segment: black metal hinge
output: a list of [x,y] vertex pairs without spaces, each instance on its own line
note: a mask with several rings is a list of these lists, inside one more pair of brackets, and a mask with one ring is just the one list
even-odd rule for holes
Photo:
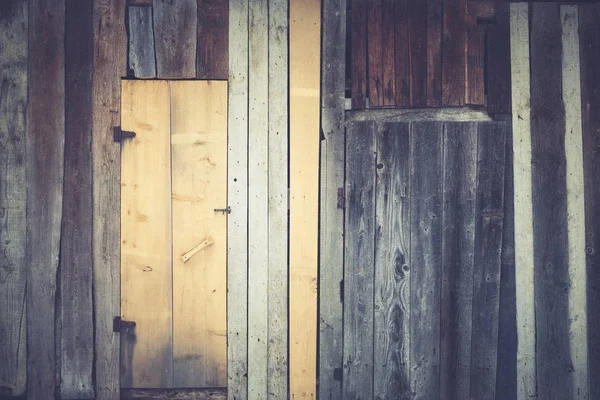
[[123,139],[134,138],[136,135],[136,133],[131,131],[123,131],[120,126],[117,126],[113,127],[113,141],[116,143],[120,143]]
[[137,324],[133,321],[129,321],[123,320],[119,317],[118,316],[113,318],[113,332],[121,332],[123,328],[124,329],[134,328]]

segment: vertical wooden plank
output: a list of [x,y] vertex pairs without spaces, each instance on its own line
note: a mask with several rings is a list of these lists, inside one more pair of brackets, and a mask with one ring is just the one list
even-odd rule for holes
[[228,46],[229,50],[228,107],[228,205],[232,207],[232,211],[227,220],[228,247],[227,256],[227,332],[228,400],[247,398],[247,365],[248,361],[247,344],[247,319],[248,313],[247,292],[248,288],[247,273],[248,254],[247,250],[248,220],[248,175],[247,171],[248,157],[248,2],[241,0],[229,0],[229,24]]
[[511,66],[511,91],[514,163],[514,207],[515,253],[516,299],[518,306],[516,311],[517,323],[517,400],[524,400],[537,396],[535,354],[535,319],[534,284],[533,235],[533,223],[531,145],[530,94],[529,14],[527,4],[510,4]]
[[562,98],[561,75],[562,71],[561,58],[562,53],[560,12],[558,4],[534,4],[531,8],[531,95],[532,185],[535,283],[536,356],[538,396],[542,398],[569,398],[573,395],[572,361],[570,352],[568,290],[569,286],[568,261],[567,212],[565,134],[565,113]]
[[362,109],[366,108],[367,85],[367,60],[368,56],[367,51],[367,0],[348,0],[352,2],[351,39],[351,66],[352,88],[352,109]]
[[383,106],[383,35],[382,0],[367,0],[367,28],[368,70],[369,94],[369,106],[374,107]]
[[196,71],[197,12],[197,0],[179,0],[175,2],[170,0],[153,0],[153,15],[156,59],[157,75],[161,78],[196,78]]
[[[213,211],[225,207],[227,203],[226,181],[227,177],[227,83],[223,81],[180,81],[170,83],[172,194],[173,319],[173,387],[222,387],[227,385],[226,336],[226,256],[227,249],[226,214]],[[215,241],[185,262],[180,257],[209,236]]]
[[372,122],[351,123],[347,128],[346,147],[346,191],[347,195],[346,216],[344,288],[344,348],[343,399],[370,399],[373,394],[373,355],[374,281],[375,201],[376,126]]
[[408,49],[410,92],[410,107],[425,107],[427,104],[427,57],[428,53],[427,46],[427,2],[423,1],[407,1],[408,26]]
[[440,359],[440,399],[469,399],[471,370],[470,366],[473,298],[474,257],[475,233],[475,212],[477,169],[477,123],[446,123],[444,127],[443,188],[442,245],[441,328]]
[[394,22],[395,0],[382,0],[382,36],[383,78],[381,87],[383,99],[382,106],[395,106],[395,26]]
[[153,16],[152,7],[146,6],[130,6],[128,9],[128,32],[129,36],[128,49],[128,69],[136,78],[149,78],[156,77],[156,65],[155,48],[153,24]]
[[586,254],[587,272],[587,306],[589,397],[591,399],[600,397],[600,381],[593,378],[600,374],[600,308],[600,260],[599,256],[600,242],[600,161],[599,135],[600,131],[600,114],[596,111],[600,109],[600,77],[597,72],[600,64],[600,4],[580,6],[579,13],[579,31],[581,62],[581,88],[584,172],[585,214]]
[[325,2],[323,6],[322,44],[321,117],[322,128],[320,182],[321,190],[320,221],[319,322],[319,399],[342,400],[342,384],[341,379],[343,338],[343,308],[340,296],[340,283],[343,278],[343,259],[344,205],[338,202],[338,191],[344,188],[345,155],[344,112],[346,33],[346,0]]
[[409,44],[408,15],[407,0],[396,0],[394,12],[395,27],[394,31],[395,49],[395,105],[398,107],[406,107],[410,105],[410,100],[409,51]]
[[443,0],[443,7],[444,11],[443,22],[442,59],[443,59],[442,72],[442,104],[445,106],[461,106],[465,104],[465,90],[466,86],[465,82],[466,58],[466,10],[467,0]]
[[173,283],[171,189],[170,102],[169,85],[166,81],[143,81],[125,80],[122,85],[122,129],[136,132],[136,138],[123,141],[121,152],[121,314],[122,320],[135,321],[134,336],[121,335],[121,387],[163,388],[172,386],[173,348]]
[[0,10],[0,48],[4,49],[0,54],[0,80],[2,84],[0,92],[0,242],[3,250],[0,255],[0,296],[3,300],[0,306],[0,324],[4,340],[0,344],[0,359],[5,360],[0,366],[0,395],[17,396],[24,394],[26,379],[26,265],[26,228],[24,224],[26,216],[26,139],[28,32],[28,0],[11,0],[4,3]]
[[227,79],[228,73],[228,0],[197,0],[197,36],[196,75],[198,79],[204,79],[223,80]]
[[[269,53],[268,132],[268,262],[268,344],[267,369],[268,383],[267,392],[272,399],[286,400],[288,395],[288,231],[288,206],[289,202],[288,189],[288,73],[288,2],[284,0],[271,0],[269,4],[269,28],[268,49]],[[342,77],[342,95],[344,89]]]
[[587,309],[585,251],[585,215],[583,162],[581,90],[578,20],[578,6],[561,6],[560,17],[562,24],[562,93],[565,110],[565,139],[567,211],[568,245],[568,278],[570,283],[568,304],[569,308],[569,328],[570,350],[572,363],[573,389],[572,398],[579,400],[588,399],[589,386],[588,382],[587,331]]
[[377,170],[376,193],[375,251],[374,314],[374,397],[380,399],[406,399],[410,398],[410,288],[410,186],[409,177],[410,143],[408,123],[385,123],[377,133]]
[[119,374],[120,363],[119,359],[120,345],[119,335],[112,332],[113,317],[120,315],[120,214],[114,210],[120,210],[120,147],[113,142],[112,133],[113,127],[120,125],[120,77],[125,74],[127,48],[124,21],[125,5],[121,2],[114,2],[110,0],[95,0],[93,4],[94,47],[93,72],[93,134],[92,138],[93,184],[93,275],[95,358],[95,370],[96,400],[118,398],[120,389]]
[[92,1],[67,0],[66,5],[65,52],[65,125],[63,215],[61,238],[60,269],[60,306],[61,334],[59,351],[61,370],[60,393],[63,398],[94,398],[94,392],[92,376],[94,352],[92,281],[92,167],[90,152],[92,137],[92,72],[93,52]]
[[290,245],[289,332],[289,372],[290,398],[316,396],[317,291],[318,263],[319,154],[320,129],[320,86],[321,0],[298,0],[290,3],[289,12],[289,40],[290,132],[289,144],[290,152],[289,166],[290,170],[289,182],[290,188],[290,228],[289,241]]
[[442,22],[443,18],[442,13],[442,0],[427,0],[427,107],[437,107],[441,106],[442,100]]
[[487,109],[490,114],[509,114],[511,111],[511,76],[510,72],[511,54],[510,39],[511,35],[510,30],[510,4],[507,2],[497,2],[496,7],[496,23],[486,27],[486,37],[487,55],[486,70],[487,79],[486,83],[487,89]]
[[431,400],[440,399],[440,377],[439,373],[440,357],[440,312],[442,264],[442,191],[443,125],[439,122],[412,122],[411,127],[411,249],[411,331],[411,389],[415,399]]
[[268,243],[268,172],[268,117],[268,5],[267,0],[249,1],[249,82],[248,157],[248,223],[251,228],[248,232],[248,281],[252,283],[248,285],[248,357],[251,361],[248,365],[248,399],[258,399],[267,392],[268,300],[268,246],[265,250],[265,243]]
[[483,26],[477,23],[477,3],[472,0],[467,0],[466,21],[466,44],[466,72],[465,81],[466,87],[465,100],[465,104],[483,106],[485,103],[485,95],[484,80],[485,34]]
[[496,399],[496,375],[498,343],[500,278],[504,212],[505,146],[506,132],[509,127],[505,122],[490,122],[488,123],[479,123],[478,134],[478,156],[476,221],[475,230],[475,265],[473,279],[473,301],[472,342],[470,366],[471,370],[470,393],[471,398],[484,399]]
[[29,6],[28,98],[27,115],[27,219],[26,223],[27,237],[27,352],[27,396],[31,399],[43,398],[55,392],[56,355],[55,350],[55,308],[61,231],[64,154],[65,89],[64,70],[65,0],[49,3],[30,1]]

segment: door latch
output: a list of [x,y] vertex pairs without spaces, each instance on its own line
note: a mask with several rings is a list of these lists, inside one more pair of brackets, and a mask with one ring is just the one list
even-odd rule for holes
[[130,321],[122,320],[121,317],[114,317],[113,322],[113,332],[121,332],[122,330],[135,328],[136,324],[134,321]]
[[215,212],[220,212],[224,214],[226,213],[229,214],[231,213],[231,208],[229,205],[227,208],[219,209],[214,209]]
[[116,144],[120,142],[124,139],[133,138],[136,136],[136,133],[132,131],[127,131],[121,130],[121,126],[117,126],[113,127],[113,140]]

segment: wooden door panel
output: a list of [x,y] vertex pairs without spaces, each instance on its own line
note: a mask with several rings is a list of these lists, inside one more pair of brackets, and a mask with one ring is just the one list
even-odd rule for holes
[[136,327],[121,332],[121,386],[135,388],[170,387],[172,382],[172,282],[171,219],[171,177],[169,85],[166,81],[122,81],[122,129],[136,132],[136,138],[124,140],[122,146],[121,183],[121,315],[123,320],[135,321]]

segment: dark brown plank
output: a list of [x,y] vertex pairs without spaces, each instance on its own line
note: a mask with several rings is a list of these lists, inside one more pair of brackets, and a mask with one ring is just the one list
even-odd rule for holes
[[367,0],[367,28],[368,70],[369,94],[369,107],[383,106],[383,57],[382,4],[382,0]]
[[156,77],[156,63],[152,11],[152,7],[144,6],[130,6],[128,9],[128,32],[129,36],[128,51],[128,75],[140,78],[149,78]]
[[487,71],[487,109],[490,114],[507,114],[511,113],[511,88],[510,65],[510,25],[509,2],[498,2],[495,19],[496,23],[487,25],[487,61],[486,65]]
[[566,175],[565,134],[565,114],[562,99],[562,62],[561,23],[559,5],[554,3],[534,3],[531,7],[530,21],[531,65],[531,124],[532,146],[532,194],[533,210],[536,340],[536,362],[538,397],[545,399],[570,399],[574,393],[571,372],[569,326],[569,294]]
[[600,76],[597,71],[600,64],[600,4],[580,6],[579,13],[580,33],[581,69],[582,115],[585,203],[586,237],[587,291],[588,323],[588,357],[590,390],[589,395],[590,399],[600,398],[600,380],[591,378],[600,376],[600,145],[600,100]]
[[159,78],[196,78],[196,60],[197,26],[198,22],[197,13],[197,0],[153,0],[153,14],[157,72]]
[[410,253],[410,188],[409,175],[410,148],[409,123],[384,123],[377,132],[377,161],[375,254],[374,371],[374,398],[383,400],[411,399],[410,382]]
[[427,3],[424,1],[408,1],[407,5],[408,23],[408,39],[410,91],[410,107],[425,107],[427,104]]
[[112,332],[113,317],[120,315],[120,216],[116,210],[120,210],[120,146],[112,141],[112,129],[120,124],[120,78],[125,75],[127,51],[126,35],[124,23],[125,2],[117,2],[110,0],[94,0],[93,7],[94,46],[92,99],[94,107],[93,114],[92,157],[93,191],[93,274],[95,362],[95,378],[96,400],[119,398],[120,389],[119,376],[119,335]]
[[504,211],[504,192],[506,133],[510,125],[505,122],[478,123],[477,193],[474,264],[473,285],[473,310],[472,333],[470,397],[478,399],[496,399],[496,379],[500,282]]
[[65,0],[51,2],[31,1],[29,11],[29,24],[27,142],[27,313],[28,356],[27,361],[27,396],[32,399],[44,398],[55,391],[56,357],[55,348],[55,311],[62,211],[64,130],[65,114],[65,62],[64,58],[65,24]]
[[436,400],[440,398],[440,318],[442,247],[442,190],[443,124],[439,122],[416,122],[411,124],[411,211],[411,320],[410,324],[411,334],[411,390],[416,400]]
[[198,0],[197,9],[198,26],[197,29],[197,63],[196,70],[198,79],[223,80],[228,79],[228,44],[229,2],[226,0]]
[[443,22],[442,59],[443,59],[442,72],[442,104],[445,106],[460,106],[465,104],[465,90],[466,86],[465,81],[466,55],[466,6],[467,0],[443,0],[443,7],[444,11]]
[[26,377],[26,324],[24,324],[26,306],[26,229],[24,224],[26,217],[26,121],[27,100],[28,10],[27,0],[9,0],[1,3],[0,8],[0,104],[0,242],[2,246],[0,253],[0,327],[0,361],[0,396],[17,396],[24,393]]
[[375,222],[375,123],[352,123],[347,128],[346,151],[346,208],[344,294],[344,349],[343,399],[367,399],[373,396],[373,328],[374,306],[373,300],[374,288],[374,246]]
[[439,107],[442,103],[442,0],[427,0],[427,107]]
[[352,109],[364,109],[366,106],[367,86],[367,0],[347,0],[351,2],[352,11],[351,20],[351,66],[352,88]]
[[442,247],[441,326],[440,361],[440,398],[445,400],[469,399],[471,345],[474,258],[473,253],[475,241],[475,211],[477,167],[477,123],[446,123],[444,129]]
[[407,0],[397,0],[395,3],[394,17],[395,21],[394,33],[395,41],[395,103],[396,107],[406,107],[410,105],[410,88],[409,65],[408,25],[408,15]]
[[62,398],[94,399],[94,392],[92,375],[94,354],[94,336],[92,288],[92,164],[90,151],[92,136],[92,77],[93,47],[92,0],[66,0],[65,57],[65,125],[63,213],[60,254],[60,316],[61,332],[59,353],[61,369],[60,391]]
[[395,106],[395,39],[394,14],[395,0],[382,0],[382,14],[383,24],[382,28],[383,42],[382,48],[383,56],[383,82],[382,86],[383,98],[383,106]]
[[467,0],[466,29],[466,74],[465,81],[466,85],[465,104],[472,105],[484,105],[485,101],[484,74],[484,63],[485,37],[484,26],[477,23],[478,11],[477,2],[474,0]]
[[223,388],[216,388],[214,389],[125,389],[121,391],[121,400],[128,400],[143,399],[148,400],[152,399],[171,400],[227,400],[227,389]]

